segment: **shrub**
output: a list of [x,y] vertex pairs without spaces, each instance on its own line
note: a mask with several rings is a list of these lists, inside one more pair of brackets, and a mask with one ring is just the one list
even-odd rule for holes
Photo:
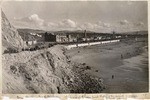
[[5,53],[18,53],[20,50],[16,48],[9,48],[11,47],[7,48],[4,52]]

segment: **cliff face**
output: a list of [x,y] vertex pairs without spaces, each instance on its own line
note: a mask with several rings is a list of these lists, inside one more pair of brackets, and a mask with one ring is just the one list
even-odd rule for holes
[[[35,51],[31,51],[33,52],[26,51],[18,53],[10,54],[4,54],[2,57],[3,65],[3,93],[71,93],[94,93],[92,92],[97,93],[102,91],[103,89],[103,85],[98,78],[95,78],[91,76],[86,75],[83,70],[85,66],[77,64],[74,66],[73,62],[70,61],[64,54],[64,49],[66,49],[62,46],[55,46],[48,49],[46,49]],[[77,69],[76,67],[80,68],[82,69]]]
[[72,67],[67,63],[67,60],[63,54],[62,47],[57,46],[57,47],[52,48],[47,50],[42,50],[30,52],[23,52],[16,54],[7,54],[3,55],[3,93],[62,93],[69,92],[69,91],[66,86],[69,80],[73,77],[72,72],[70,67]]
[[23,44],[23,41],[21,37],[18,33],[18,32],[14,26],[10,24],[9,20],[8,20],[3,11],[1,11],[1,20],[2,34],[2,41],[3,51],[8,48],[21,48],[26,45]]

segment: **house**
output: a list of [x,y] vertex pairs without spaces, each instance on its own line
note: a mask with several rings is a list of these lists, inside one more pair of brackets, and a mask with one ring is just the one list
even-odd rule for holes
[[115,38],[121,38],[121,36],[115,36]]
[[[22,38],[24,42],[27,46],[31,46],[37,44],[37,41],[35,37],[32,33],[20,33]],[[32,34],[32,35],[31,36],[31,34]]]
[[65,42],[74,41],[71,39],[71,35],[66,33],[56,33],[56,42],[62,43]]
[[68,39],[66,35],[56,35],[56,42],[68,42]]
[[26,40],[25,41],[27,45],[28,46],[35,45],[37,42],[37,40],[31,37],[32,38],[29,38]]
[[57,36],[52,33],[45,32],[47,33],[44,34],[44,42],[56,42],[56,40]]
[[73,34],[67,34],[66,37],[67,37],[67,41],[70,42],[77,42],[77,36]]

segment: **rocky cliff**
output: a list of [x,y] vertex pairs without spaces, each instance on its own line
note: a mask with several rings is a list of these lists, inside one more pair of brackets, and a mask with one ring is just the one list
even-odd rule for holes
[[64,54],[64,49],[66,49],[62,46],[54,46],[54,47],[47,49],[40,50],[36,51],[31,51],[33,52],[26,51],[18,53],[10,54],[5,54],[2,56],[3,68],[3,93],[94,93],[101,92],[103,89],[103,84],[101,83],[101,79],[100,79],[87,75],[84,71],[85,66],[78,64],[74,65]]
[[[16,54],[7,54],[3,55],[3,92],[6,93],[53,93],[64,92],[68,92],[68,91],[63,83],[64,81],[63,82],[62,78],[70,78],[72,77],[72,73],[71,72],[68,64],[64,63],[66,59],[64,57],[61,51],[60,51],[57,46],[56,48],[48,49],[49,50],[44,50],[29,52],[23,52]],[[60,54],[56,55],[56,51],[60,52],[58,53]]]
[[5,15],[3,11],[1,11],[1,20],[2,34],[2,41],[3,51],[8,48],[21,48],[26,45],[23,44],[23,41],[21,37],[18,33],[18,32],[14,26],[12,25],[11,24]]

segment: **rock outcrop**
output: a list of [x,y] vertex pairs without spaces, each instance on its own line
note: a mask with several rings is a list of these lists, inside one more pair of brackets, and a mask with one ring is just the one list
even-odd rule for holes
[[1,11],[1,20],[2,34],[2,41],[3,51],[7,49],[8,48],[19,48],[17,49],[24,47],[22,46],[26,46],[25,45],[21,37],[18,33],[17,29],[12,25],[11,24],[5,15],[3,11]]
[[[87,75],[80,69],[76,69],[76,68],[64,54],[64,49],[66,49],[62,46],[57,46],[59,45],[46,49],[40,50],[29,52],[31,51],[26,51],[18,53],[9,54],[5,54],[2,56],[3,64],[3,93],[97,93],[102,91],[103,89],[103,85],[99,79],[91,76]],[[75,65],[79,68],[83,67],[85,66]]]

